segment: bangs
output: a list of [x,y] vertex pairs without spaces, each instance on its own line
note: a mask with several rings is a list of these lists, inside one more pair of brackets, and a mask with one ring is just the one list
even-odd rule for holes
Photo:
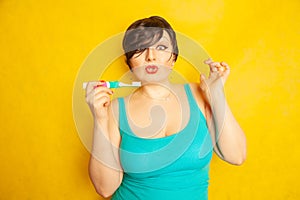
[[170,25],[166,20],[161,17],[157,16],[151,16],[151,17],[138,20],[131,24],[126,31],[123,39],[123,43],[122,43],[127,65],[131,68],[129,60],[133,57],[134,54],[138,53],[142,53],[148,48],[152,46],[158,42],[163,37],[164,31],[168,33],[172,47],[172,53],[174,56],[174,61],[178,60],[177,59],[178,53],[178,48],[177,44],[176,35],[174,31]]
[[126,53],[135,54],[133,53],[139,52],[147,48],[148,48],[156,43],[162,38],[163,34],[163,29],[158,27],[138,27],[140,28],[128,30],[126,34],[123,41],[123,47]]

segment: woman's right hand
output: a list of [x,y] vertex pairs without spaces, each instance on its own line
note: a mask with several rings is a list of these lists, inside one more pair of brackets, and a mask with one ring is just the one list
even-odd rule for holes
[[107,120],[108,118],[108,105],[109,107],[111,101],[110,97],[113,93],[113,91],[105,86],[101,86],[103,83],[100,81],[95,81],[93,82],[88,82],[86,89],[86,101],[88,104],[93,115],[95,120]]

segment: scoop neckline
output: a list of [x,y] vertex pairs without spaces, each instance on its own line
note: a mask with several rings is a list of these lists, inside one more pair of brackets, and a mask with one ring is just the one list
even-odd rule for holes
[[[183,132],[190,126],[191,126],[192,120],[194,120],[192,117],[192,106],[197,102],[193,102],[193,100],[188,97],[188,88],[191,92],[189,85],[187,84],[183,84],[184,88],[190,112],[189,115],[189,120],[185,127],[179,131],[167,136],[155,138],[152,138],[140,137],[134,133],[134,132],[131,128],[128,121],[128,117],[126,109],[125,99],[123,98],[124,107],[125,117],[126,115],[125,122],[126,128],[124,132],[127,136],[131,136],[131,137],[143,140],[151,141],[160,140],[165,140],[176,137],[177,136]],[[126,133],[128,131],[132,133],[133,134],[130,134]],[[192,93],[191,94],[192,96]]]

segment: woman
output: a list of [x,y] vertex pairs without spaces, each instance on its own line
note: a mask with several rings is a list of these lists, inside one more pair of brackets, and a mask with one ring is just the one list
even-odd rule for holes
[[97,192],[104,197],[112,196],[112,199],[126,199],[130,200],[141,199],[145,200],[152,199],[207,199],[207,194],[209,165],[212,155],[212,150],[222,159],[232,164],[239,165],[244,162],[246,155],[246,142],[244,134],[227,105],[223,89],[223,85],[229,74],[229,66],[224,62],[215,62],[209,59],[204,62],[210,67],[210,75],[206,79],[202,74],[200,83],[180,84],[173,84],[168,81],[168,77],[176,61],[178,54],[177,42],[175,33],[167,21],[160,17],[154,16],[136,21],[127,29],[123,41],[123,45],[127,63],[132,72],[141,82],[142,86],[125,98],[114,99],[111,103],[110,96],[114,91],[101,85],[101,82],[91,82],[87,85],[86,94],[86,100],[94,117],[94,134],[92,154],[89,165],[90,176]]

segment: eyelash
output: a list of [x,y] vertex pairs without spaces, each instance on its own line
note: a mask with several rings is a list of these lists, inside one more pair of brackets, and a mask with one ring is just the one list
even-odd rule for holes
[[[159,45],[155,48],[158,50],[166,50],[168,47],[164,45]],[[160,47],[163,47],[163,49],[160,49]]]
[[[168,47],[164,45],[157,45],[155,49],[159,51],[163,51],[167,49],[168,49]],[[135,57],[134,55],[135,58],[141,55],[146,49],[138,49],[135,53]],[[162,46],[162,50],[161,48]]]

